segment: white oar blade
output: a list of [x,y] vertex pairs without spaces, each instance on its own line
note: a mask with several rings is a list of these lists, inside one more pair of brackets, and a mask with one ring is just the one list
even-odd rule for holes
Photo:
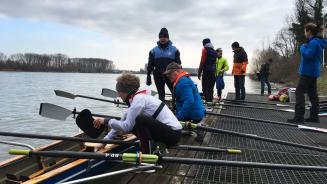
[[289,112],[295,112],[295,110],[293,109],[281,109],[282,111]]
[[110,89],[104,88],[103,87],[101,95],[112,98],[118,98],[118,95],[116,91]]
[[289,105],[283,104],[276,104],[276,106],[281,107],[289,107]]
[[56,95],[62,97],[73,99],[77,96],[75,95],[64,91],[58,90],[54,90]]
[[58,120],[64,120],[72,114],[72,111],[56,105],[48,103],[41,103],[40,107],[39,114],[40,115],[44,117],[45,117]]
[[315,127],[304,126],[302,125],[298,125],[298,128],[305,130],[317,131],[318,132],[327,133],[327,129]]
[[159,93],[153,90],[151,90],[151,96],[154,96],[158,94]]

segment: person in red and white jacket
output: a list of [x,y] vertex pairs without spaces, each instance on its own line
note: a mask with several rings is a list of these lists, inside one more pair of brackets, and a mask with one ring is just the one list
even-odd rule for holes
[[105,137],[105,139],[112,139],[119,134],[132,132],[141,142],[141,151],[144,153],[149,153],[149,141],[156,141],[164,143],[168,146],[175,145],[181,137],[182,126],[172,111],[160,100],[150,95],[150,90],[139,90],[140,86],[140,81],[138,77],[132,74],[122,74],[117,80],[116,88],[119,97],[123,99],[129,106],[127,110],[124,114],[121,120],[97,118],[94,121],[94,127],[98,128],[102,125],[106,123],[111,130]]

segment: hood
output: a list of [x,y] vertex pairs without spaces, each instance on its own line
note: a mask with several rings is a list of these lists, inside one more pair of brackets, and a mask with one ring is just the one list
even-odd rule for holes
[[320,37],[315,37],[310,40],[312,40],[317,41],[315,42],[319,42],[318,43],[323,50],[327,45],[327,40],[324,39]]
[[210,48],[214,49],[214,45],[213,47],[212,43],[206,43],[204,47],[209,48]]

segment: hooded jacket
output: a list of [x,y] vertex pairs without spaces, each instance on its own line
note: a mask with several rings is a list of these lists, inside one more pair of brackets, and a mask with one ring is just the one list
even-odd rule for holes
[[300,48],[301,58],[301,62],[299,68],[299,74],[302,76],[319,77],[321,74],[321,69],[322,57],[323,50],[326,46],[327,44],[326,40],[323,39],[319,37],[311,37],[306,44],[302,44]]
[[240,47],[239,51],[234,51],[234,56],[233,65],[232,74],[235,75],[245,75],[246,73],[247,63],[248,65],[248,59],[247,54],[244,49],[243,47]]
[[170,63],[175,62],[181,65],[180,54],[179,50],[174,46],[173,47],[173,43],[169,40],[167,44],[166,45],[162,45],[158,40],[157,45],[157,46],[152,49],[149,53],[149,56],[147,70],[147,74],[150,75],[154,70],[154,74],[158,74],[161,75],[166,69],[166,68]]
[[199,121],[203,119],[205,115],[205,108],[203,104],[199,93],[197,88],[194,83],[190,78],[188,75],[183,75],[185,76],[180,77],[178,81],[176,81],[176,84],[174,88],[174,95],[176,106],[176,115],[178,120],[186,121],[191,120]]

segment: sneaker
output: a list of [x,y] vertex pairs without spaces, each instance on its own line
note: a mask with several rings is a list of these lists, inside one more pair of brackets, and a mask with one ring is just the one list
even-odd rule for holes
[[320,123],[320,121],[319,117],[313,118],[314,117],[310,117],[305,119],[306,122],[315,123]]
[[304,120],[302,119],[303,120],[299,119],[292,118],[294,119],[288,119],[287,121],[288,123],[299,124],[304,124]]

